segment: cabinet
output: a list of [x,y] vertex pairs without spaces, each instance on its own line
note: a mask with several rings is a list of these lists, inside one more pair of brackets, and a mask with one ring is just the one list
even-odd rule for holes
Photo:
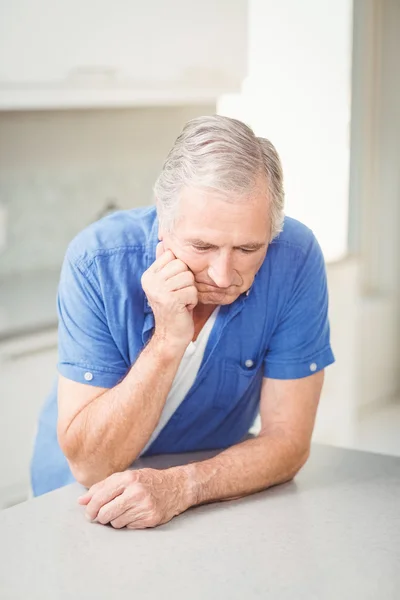
[[29,467],[39,412],[56,375],[57,351],[57,329],[46,332],[24,336],[0,343],[0,374],[1,390],[0,413],[0,509],[27,498],[29,491]]
[[127,0],[70,0],[66,2],[15,0],[11,2],[0,0],[0,109],[81,107],[184,103],[215,100],[222,93],[238,91],[246,72],[247,54],[247,0],[171,0],[149,0],[140,3]]

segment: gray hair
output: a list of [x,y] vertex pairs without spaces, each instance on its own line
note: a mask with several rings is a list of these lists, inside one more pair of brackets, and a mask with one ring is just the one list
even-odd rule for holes
[[211,188],[227,195],[227,201],[231,195],[244,197],[255,191],[260,184],[260,176],[265,176],[267,183],[270,201],[271,241],[282,231],[284,215],[284,196],[282,167],[278,153],[272,143],[264,138],[256,137],[251,128],[238,120],[218,115],[200,117],[190,120],[185,126],[165,160],[162,171],[154,186],[158,215],[161,223],[168,230],[172,229],[177,213],[180,191],[185,187]]

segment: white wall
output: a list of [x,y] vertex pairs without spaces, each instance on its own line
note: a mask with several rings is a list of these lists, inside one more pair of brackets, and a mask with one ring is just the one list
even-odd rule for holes
[[240,97],[222,98],[218,110],[225,114],[238,115],[256,130],[257,135],[269,138],[277,148],[284,165],[287,213],[311,226],[317,236],[328,261],[339,260],[347,251],[349,156],[352,14],[352,0],[337,0],[334,4],[329,0],[285,0],[281,2],[274,0],[251,0],[249,32],[249,74]]

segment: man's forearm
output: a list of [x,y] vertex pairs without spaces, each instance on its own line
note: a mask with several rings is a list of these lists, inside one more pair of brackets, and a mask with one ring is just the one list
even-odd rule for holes
[[177,477],[184,471],[186,483],[183,502],[183,511],[190,506],[221,500],[226,500],[245,496],[265,489],[271,486],[290,481],[305,463],[308,457],[309,448],[299,448],[286,438],[275,436],[260,436],[236,445],[208,460],[177,467]]
[[93,400],[76,416],[63,436],[64,441],[63,448],[75,477],[84,485],[89,486],[117,471],[123,471],[135,460],[148,441],[158,422],[167,397],[184,351],[170,349],[165,342],[153,338],[143,351],[123,381]]

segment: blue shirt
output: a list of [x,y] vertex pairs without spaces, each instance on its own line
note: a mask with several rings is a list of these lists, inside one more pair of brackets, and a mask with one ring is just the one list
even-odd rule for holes
[[[145,455],[225,448],[242,441],[258,414],[262,377],[281,379],[303,378],[322,369],[334,361],[329,339],[328,300],[325,266],[320,248],[312,232],[302,223],[287,217],[281,234],[270,245],[265,259],[248,294],[244,293],[231,304],[222,306],[210,335],[196,380],[181,404],[149,448]],[[59,343],[58,371],[66,378],[89,385],[112,388],[125,376],[154,331],[154,317],[141,286],[141,276],[154,261],[158,235],[158,224],[155,206],[114,213],[93,224],[79,234],[70,244],[63,263],[58,291]],[[31,469],[32,486],[35,496],[75,481],[57,441],[57,397],[56,381],[40,415]]]

